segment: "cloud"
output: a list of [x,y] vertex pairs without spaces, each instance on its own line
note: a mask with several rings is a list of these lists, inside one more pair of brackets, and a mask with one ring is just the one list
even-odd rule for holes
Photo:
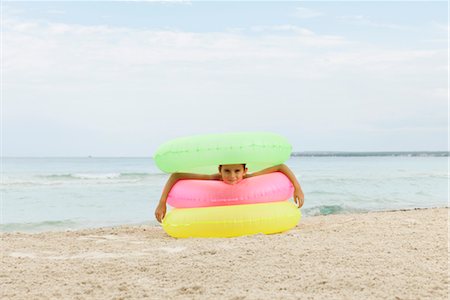
[[[312,47],[320,47],[324,48],[343,45],[347,42],[342,37],[334,36],[322,36],[306,29],[288,25],[269,27],[261,27],[253,30],[263,32],[258,37],[240,32],[201,33],[180,31],[160,30],[140,30],[121,27],[99,26],[88,26],[73,24],[56,23],[22,22],[9,19],[4,22],[5,60],[5,67],[9,73],[26,70],[50,73],[59,66],[69,66],[74,71],[83,67],[90,68],[95,65],[100,69],[108,65],[116,65],[141,68],[142,66],[166,63],[200,63],[239,60],[257,60],[292,59],[300,57]],[[281,36],[275,33],[280,31],[288,33]]]
[[[111,0],[114,2],[152,2],[160,4],[179,4],[192,5],[192,1],[190,0]],[[99,0],[102,1],[112,1],[110,0]]]
[[[6,18],[3,22],[4,28],[5,62],[4,67],[9,75],[25,71],[30,74],[43,72],[49,74],[63,66],[72,71],[71,75],[82,74],[88,70],[92,70],[108,72],[115,67],[127,67],[130,72],[142,70],[146,66],[166,64],[201,64],[212,63],[239,64],[243,61],[253,62],[264,61],[263,66],[283,65],[287,60],[301,65],[303,70],[319,69],[319,72],[312,72],[312,76],[321,74],[326,75],[337,68],[358,67],[376,70],[399,68],[407,62],[436,57],[438,50],[383,49],[349,40],[342,36],[318,34],[307,28],[286,24],[271,26],[254,26],[247,30],[238,30],[226,32],[199,33],[195,32],[151,29],[136,29],[101,25],[91,26],[61,23],[48,23],[33,21],[22,21],[12,18]],[[354,18],[361,20],[366,20],[362,16]]]
[[360,25],[378,28],[392,29],[399,30],[404,30],[411,29],[411,27],[406,26],[392,23],[380,22],[374,21],[370,18],[366,16],[362,15],[357,15],[353,16],[341,16],[337,17],[337,19],[346,23],[353,24],[353,25],[362,26]]
[[449,24],[445,23],[435,22],[437,21],[432,21],[431,24],[433,27],[434,28],[442,32],[447,33],[449,32],[450,28],[449,29]]
[[47,13],[53,15],[65,15],[66,13],[66,11],[62,10],[50,9],[52,10],[48,10]]
[[314,18],[319,17],[324,15],[323,13],[318,11],[303,7],[298,7],[294,9],[296,10],[295,11],[292,15],[296,17],[301,19]]
[[[5,120],[9,142],[5,154],[17,154],[32,148],[23,146],[24,136],[35,135],[34,139],[43,145],[62,140],[67,144],[66,150],[89,154],[91,144],[99,147],[95,155],[115,153],[111,150],[118,142],[126,148],[150,149],[162,140],[175,136],[197,133],[248,130],[265,130],[286,132],[296,140],[299,131],[304,130],[314,134],[325,133],[335,129],[350,133],[353,128],[372,129],[402,115],[404,124],[412,128],[419,112],[427,112],[427,118],[420,119],[420,126],[437,126],[427,120],[445,120],[441,102],[447,98],[444,94],[446,69],[446,49],[412,49],[391,48],[349,40],[344,36],[319,34],[309,28],[285,24],[274,26],[260,26],[225,32],[195,32],[158,29],[137,29],[104,25],[90,26],[76,24],[43,22],[8,17],[3,20]],[[106,148],[96,145],[101,139],[107,139]]]
[[[276,26],[263,26],[253,27],[248,31],[201,33],[181,31],[141,29],[106,26],[89,26],[63,23],[23,22],[7,18],[4,22],[4,71],[12,79],[27,78],[35,82],[46,77],[56,80],[82,78],[89,74],[93,80],[107,80],[127,74],[129,78],[138,77],[156,68],[162,68],[166,70],[190,70],[195,73],[202,72],[214,72],[213,68],[220,68],[225,72],[232,74],[237,70],[243,74],[250,74],[254,72],[282,72],[287,76],[302,78],[327,78],[338,72],[344,72],[350,69],[357,69],[361,71],[398,73],[415,68],[415,70],[440,67],[440,61],[444,50],[387,49],[365,45],[341,36],[320,35],[309,29],[287,24]],[[245,69],[247,65],[254,68]],[[119,69],[122,75],[116,74]]]

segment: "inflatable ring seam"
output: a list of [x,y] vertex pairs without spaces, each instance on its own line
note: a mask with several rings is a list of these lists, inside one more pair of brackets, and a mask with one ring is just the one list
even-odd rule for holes
[[[228,222],[220,221],[212,221],[204,222],[188,223],[177,225],[172,225],[174,224],[169,225],[165,224],[164,225],[168,227],[178,227],[178,228],[191,226],[193,225],[212,224],[218,224],[231,223],[235,224],[240,223],[250,223],[253,221],[247,220],[234,220],[230,221],[226,221]],[[262,221],[260,222],[270,221],[275,219],[279,219],[280,216],[275,216],[271,217],[258,218],[257,221],[258,222]],[[285,217],[296,217],[297,215],[298,214],[294,214],[290,215],[282,215]]]
[[[221,199],[210,199],[211,202],[233,201],[252,201],[252,200],[245,196],[241,196],[243,197],[232,197]],[[273,189],[258,193],[255,193],[254,196],[255,198],[264,196],[268,194],[272,194],[275,192],[283,191],[285,189],[281,188],[276,188],[278,189]],[[191,201],[195,202],[202,201],[197,199],[199,198],[189,197],[183,197],[177,196],[178,201]],[[273,202],[282,201],[280,200],[274,199]],[[281,200],[285,200],[287,199],[283,199]],[[258,201],[254,201],[255,203]],[[171,197],[170,194],[169,197]],[[289,197],[290,198],[293,196]]]
[[[220,151],[223,149],[241,149],[245,146],[240,145],[240,146],[223,147],[215,148],[196,148],[195,151],[198,152],[203,152]],[[186,149],[182,149],[176,150],[170,149],[165,151],[161,151],[155,155],[155,158],[163,155],[170,154],[176,154],[190,152],[192,151],[187,148]],[[247,145],[244,147],[252,147],[271,148],[280,148],[291,149],[291,146],[273,144],[271,145],[251,144],[253,145]]]

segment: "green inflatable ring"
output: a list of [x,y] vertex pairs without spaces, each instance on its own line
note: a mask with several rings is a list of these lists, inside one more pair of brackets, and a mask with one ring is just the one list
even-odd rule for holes
[[193,136],[180,138],[169,141],[161,145],[153,156],[157,166],[166,173],[185,172],[207,174],[218,173],[218,166],[222,164],[235,164],[246,163],[250,173],[254,172],[265,168],[284,163],[290,156],[292,148],[287,139],[282,136],[276,134],[263,132],[246,132],[242,133],[213,134]]

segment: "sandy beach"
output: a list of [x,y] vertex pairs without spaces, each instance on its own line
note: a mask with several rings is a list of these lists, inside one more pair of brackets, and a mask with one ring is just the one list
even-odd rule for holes
[[160,227],[146,226],[130,226],[61,232],[49,232],[34,234],[2,233],[1,299],[259,299],[447,299],[449,282],[448,245],[448,208],[401,211],[321,216],[304,218],[296,228],[285,233],[273,235],[262,235],[225,239],[174,239],[167,236]]

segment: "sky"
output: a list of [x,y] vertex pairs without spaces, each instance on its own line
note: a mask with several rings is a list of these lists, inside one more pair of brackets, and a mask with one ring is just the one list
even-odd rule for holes
[[182,1],[148,2],[129,1],[123,2],[31,2],[3,1],[2,7],[2,156],[152,156],[160,144],[173,138],[191,135],[245,131],[266,131],[280,134],[288,138],[295,151],[444,151],[448,145],[448,2],[255,2],[192,2]]

